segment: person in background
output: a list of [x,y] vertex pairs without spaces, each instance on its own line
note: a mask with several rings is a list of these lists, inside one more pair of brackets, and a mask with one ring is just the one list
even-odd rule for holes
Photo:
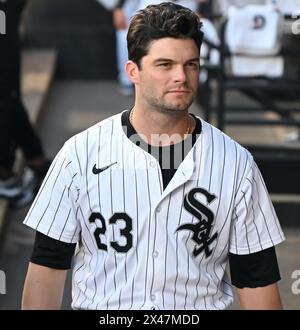
[[[22,97],[20,87],[20,45],[19,26],[21,15],[26,3],[26,0],[0,0],[0,10],[5,13],[6,33],[0,35],[0,137],[0,197],[9,198],[18,198],[14,200],[19,206],[22,206],[32,200],[34,192],[49,168],[50,162],[45,156],[42,144],[29,119],[25,108],[22,102]],[[21,148],[26,160],[26,165],[33,171],[34,175],[30,183],[24,187],[21,178],[15,174],[13,170],[17,148]]]

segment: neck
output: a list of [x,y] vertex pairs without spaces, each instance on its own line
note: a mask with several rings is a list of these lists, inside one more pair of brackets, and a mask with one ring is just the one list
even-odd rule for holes
[[195,125],[194,118],[188,114],[188,110],[176,113],[172,113],[153,111],[146,111],[141,108],[135,106],[131,111],[130,121],[137,132],[146,143],[157,146],[164,146],[177,143],[181,141],[187,137],[187,133],[191,133]]

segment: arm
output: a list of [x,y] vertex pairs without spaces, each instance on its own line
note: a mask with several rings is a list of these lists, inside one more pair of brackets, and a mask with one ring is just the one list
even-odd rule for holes
[[67,270],[61,270],[38,265],[30,262],[24,286],[22,302],[22,309],[60,309],[63,293]]
[[[241,308],[246,309],[282,309],[281,299],[278,290],[277,283],[280,279],[280,273],[275,249],[274,245],[278,244],[284,240],[284,235],[268,194],[265,187],[262,177],[258,168],[251,155],[247,160],[250,169],[244,171],[244,176],[241,182],[235,205],[234,217],[231,240],[231,249],[229,253],[229,261],[231,274],[232,284],[238,288],[238,292]],[[261,246],[262,250],[258,250],[257,246]]]
[[278,284],[274,283],[263,287],[251,288],[247,288],[237,289],[238,294],[241,308],[244,309],[261,310],[259,309],[272,310],[277,310],[282,309],[282,305],[277,285]]

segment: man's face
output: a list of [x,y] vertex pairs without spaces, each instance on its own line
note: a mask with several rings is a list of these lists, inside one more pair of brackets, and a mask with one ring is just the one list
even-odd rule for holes
[[140,70],[138,72],[137,91],[137,95],[144,106],[160,112],[182,112],[189,108],[193,101],[197,91],[199,76],[199,51],[194,41],[190,39],[163,38],[153,41],[149,46],[149,51],[147,55],[142,58]]

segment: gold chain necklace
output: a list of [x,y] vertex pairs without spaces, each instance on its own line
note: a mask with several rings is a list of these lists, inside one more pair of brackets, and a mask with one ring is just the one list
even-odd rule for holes
[[185,134],[186,135],[190,134],[192,131],[192,127],[190,126],[191,120],[190,121],[190,116],[188,113],[188,126],[186,131]]
[[[188,124],[186,132],[185,131],[184,135],[188,135],[188,134],[192,133],[192,128],[190,124],[191,124],[190,115],[188,115]],[[133,127],[133,122],[132,122],[134,110],[133,108],[130,112],[129,119],[130,122]]]
[[129,119],[130,122],[133,127],[132,119],[134,110],[133,108],[130,112]]

